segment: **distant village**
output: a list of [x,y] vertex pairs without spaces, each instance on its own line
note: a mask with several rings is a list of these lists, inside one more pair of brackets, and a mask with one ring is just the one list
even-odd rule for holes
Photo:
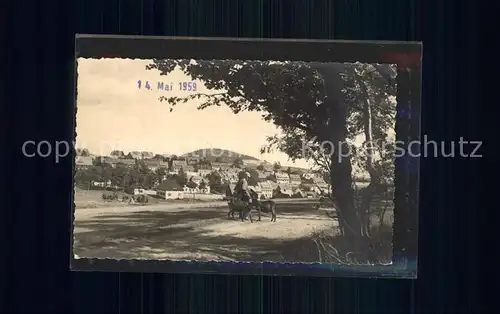
[[[75,167],[77,171],[85,171],[97,165],[106,165],[112,168],[134,168],[139,163],[146,166],[153,173],[163,174],[149,187],[136,186],[133,190],[134,195],[150,195],[165,199],[181,199],[194,197],[200,199],[220,199],[233,192],[235,186],[238,181],[238,174],[242,171],[248,171],[253,179],[249,181],[249,185],[262,199],[299,197],[299,198],[316,197],[329,191],[329,185],[325,180],[323,175],[299,168],[283,167],[256,159],[248,159],[243,157],[221,158],[212,158],[180,157],[173,155],[162,155],[149,152],[134,152],[113,151],[107,156],[94,156],[85,149],[77,149],[76,154]],[[95,188],[116,188],[111,180],[103,181],[94,180],[91,185]],[[185,176],[187,182],[182,185],[173,178],[180,175]],[[219,189],[213,189],[214,186],[223,187],[223,191]]]

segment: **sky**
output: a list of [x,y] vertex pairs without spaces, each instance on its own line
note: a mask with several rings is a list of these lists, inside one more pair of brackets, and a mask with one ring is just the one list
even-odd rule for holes
[[[248,155],[271,162],[279,162],[283,165],[310,168],[310,164],[304,160],[291,162],[286,154],[278,152],[260,155],[260,149],[265,142],[266,137],[281,133],[279,129],[272,124],[264,121],[258,112],[242,112],[236,115],[226,107],[212,107],[202,110],[197,110],[199,99],[179,104],[170,113],[170,105],[159,101],[160,95],[182,97],[194,92],[180,91],[179,83],[192,81],[178,69],[165,76],[161,76],[157,70],[146,70],[145,66],[152,60],[128,59],[90,59],[78,58],[76,148],[87,148],[92,154],[107,155],[113,150],[134,151],[148,151],[160,154],[174,154],[179,155],[203,148],[221,148]],[[172,83],[173,91],[157,90],[157,82]],[[197,81],[197,92],[204,93],[208,92],[201,81]],[[151,90],[143,89],[146,81],[151,85]],[[142,89],[137,88],[139,79],[142,83]]]

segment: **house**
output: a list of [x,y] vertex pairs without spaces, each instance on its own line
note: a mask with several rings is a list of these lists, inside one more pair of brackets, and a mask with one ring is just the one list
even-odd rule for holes
[[236,184],[239,180],[238,175],[238,171],[236,171],[233,169],[227,169],[229,170],[221,171],[220,170],[221,176],[225,177],[224,178],[226,182],[227,181],[230,183]]
[[312,179],[315,175],[312,174],[308,172],[304,173],[301,176],[302,179],[306,181],[312,181]]
[[88,156],[77,156],[75,159],[75,168],[78,170],[85,170],[93,166],[93,158]]
[[265,181],[261,182],[259,182],[258,185],[261,191],[261,196],[264,196],[264,198],[269,199],[273,197],[274,188],[273,187],[269,182]]
[[204,177],[208,175],[212,172],[212,167],[211,165],[206,163],[202,163],[202,164],[197,165],[197,168],[199,175]]
[[298,188],[296,188],[293,192],[293,197],[298,198],[305,198],[307,197],[307,193]]
[[313,186],[317,187],[318,188],[317,190],[321,193],[323,192],[328,193],[329,187],[329,186],[324,180],[324,179],[318,176],[313,176],[315,177],[312,177]]
[[272,189],[274,192],[278,187],[278,183],[275,182],[271,180],[266,180],[265,183],[267,183]]
[[200,175],[194,175],[196,176],[191,176],[189,180],[192,182],[196,183],[198,185],[203,181],[203,177],[199,176]]
[[250,190],[256,193],[258,197],[258,199],[261,199],[262,191],[259,185],[255,185],[257,186],[249,186],[249,190]]
[[151,171],[155,171],[160,168],[160,166],[161,162],[159,160],[149,159],[142,160]]
[[142,159],[143,157],[142,158],[142,153],[138,151],[131,151],[133,152],[129,152],[125,157],[125,158],[130,159]]
[[87,157],[91,155],[88,149],[84,148],[83,149],[81,148],[77,148],[76,147],[75,152],[77,156]]
[[296,174],[290,174],[289,176],[290,180],[290,184],[295,187],[298,187],[302,182],[300,175]]
[[119,150],[114,150],[110,153],[110,157],[113,158],[124,158],[125,156],[124,152]]
[[195,194],[200,193],[200,191],[197,183],[196,183],[192,181],[188,181],[186,185],[183,188],[184,193],[187,194],[187,193],[191,194]]
[[222,162],[210,162],[212,169],[221,171],[222,170],[227,170],[231,168],[232,166],[231,164]]
[[172,163],[172,167],[171,171],[175,173],[179,173],[180,170],[182,169],[182,170],[186,169],[187,165],[187,162],[184,160],[173,160]]
[[109,181],[92,181],[92,185],[95,187],[103,188],[107,188],[112,186],[112,184],[111,180],[107,180]]
[[155,196],[157,195],[157,191],[156,190],[152,190],[140,188],[135,188],[134,191],[134,195],[142,195]]
[[133,159],[120,159],[115,161],[117,166],[129,167],[133,167],[136,163],[137,162]]
[[186,172],[188,172],[197,173],[195,167],[193,165],[189,165],[189,163],[187,166],[182,169]]
[[258,180],[261,181],[263,181],[267,179],[268,177],[268,173],[264,171],[257,171],[258,176]]
[[276,171],[274,174],[274,179],[276,183],[281,184],[289,184],[290,182],[290,178],[288,174],[284,172],[282,172]]
[[159,163],[159,168],[164,169],[168,169],[169,167],[169,162],[160,160]]
[[154,153],[145,151],[142,151],[141,153],[142,159],[153,159],[155,155]]
[[167,179],[158,185],[157,190],[157,195],[162,198],[167,199],[183,199],[184,197],[184,192],[183,187],[180,186],[176,181],[169,179]]
[[115,167],[118,160],[116,159],[105,156],[102,156],[97,158],[100,158],[100,162],[103,164],[107,164],[113,166],[111,167]]
[[279,198],[289,198],[293,196],[293,190],[290,184],[279,184],[275,191],[274,192],[274,197]]
[[185,159],[187,160],[186,161],[188,165],[195,165],[199,163],[200,159],[201,158],[189,157]]

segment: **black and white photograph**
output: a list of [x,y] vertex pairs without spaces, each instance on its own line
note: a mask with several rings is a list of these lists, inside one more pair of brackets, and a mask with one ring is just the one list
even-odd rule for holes
[[390,265],[393,259],[396,138],[397,69],[395,64],[329,62],[238,60],[95,58],[79,57],[77,61],[76,136],[75,144],[73,256],[78,259],[257,262],[358,265]]

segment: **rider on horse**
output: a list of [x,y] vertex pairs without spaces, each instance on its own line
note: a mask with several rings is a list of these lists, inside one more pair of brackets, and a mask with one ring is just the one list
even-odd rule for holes
[[[248,181],[246,181],[250,178],[250,174],[247,172],[241,172],[238,174],[239,180],[234,189],[234,196],[249,205],[251,201],[251,198],[249,190]],[[247,219],[248,214],[247,212],[244,218]]]

